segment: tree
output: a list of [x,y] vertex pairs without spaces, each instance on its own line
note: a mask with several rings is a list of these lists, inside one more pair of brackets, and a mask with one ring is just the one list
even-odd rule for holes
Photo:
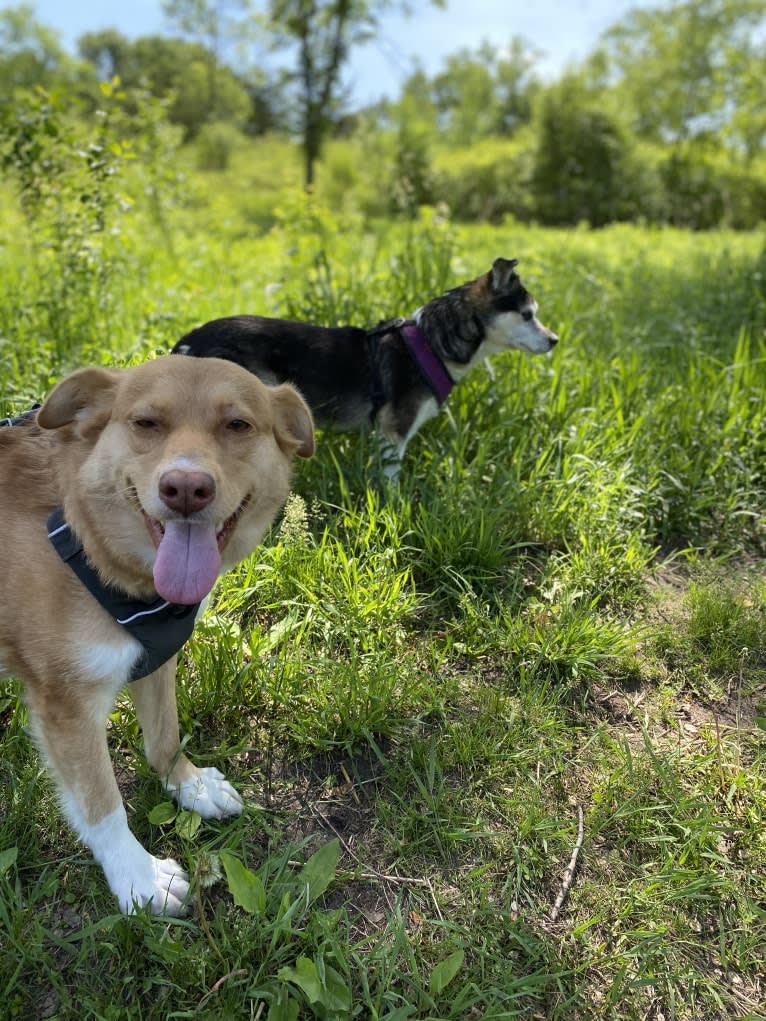
[[534,71],[539,55],[518,37],[513,37],[508,45],[500,46],[484,41],[475,51],[465,48],[447,57],[443,69],[430,79],[420,67],[405,80],[399,100],[382,106],[382,116],[400,129],[404,121],[411,124],[413,117],[422,128],[455,145],[468,146],[481,139],[494,136],[509,137],[531,120],[535,97],[542,86]]
[[545,224],[570,224],[587,221],[596,226],[634,215],[638,183],[629,138],[618,120],[603,109],[581,79],[570,73],[545,91],[538,107],[536,125],[537,144],[532,181],[536,202],[536,212]]
[[33,5],[25,3],[0,10],[0,93],[9,98],[14,88],[39,86],[48,87],[62,81],[71,81],[74,75],[74,66],[62,47],[58,34],[35,19]]
[[127,90],[145,88],[159,99],[170,99],[168,117],[172,122],[183,126],[186,138],[194,137],[205,122],[216,120],[244,124],[250,115],[251,99],[245,87],[228,67],[217,67],[213,107],[211,103],[208,51],[200,43],[154,35],[141,37],[132,41],[111,28],[97,33],[89,33],[79,38],[78,47],[82,57],[93,65],[101,78],[108,80],[118,77]]
[[[286,73],[286,85],[294,92],[294,109],[297,130],[301,137],[304,155],[304,178],[307,189],[313,184],[315,164],[334,114],[342,103],[341,74],[353,45],[368,41],[379,33],[381,16],[387,9],[398,8],[407,13],[409,9],[406,0],[270,0],[265,26],[273,35],[273,48],[294,50],[296,67]],[[438,6],[444,6],[444,0],[430,0]]]
[[683,142],[697,137],[726,134],[751,156],[763,145],[765,126],[762,82],[766,68],[766,11],[762,0],[684,0],[668,6],[633,9],[626,18],[604,34],[601,53],[590,64],[603,87],[613,87],[617,99],[632,112],[632,128],[641,135],[657,142]]
[[92,65],[99,80],[109,81],[119,76],[124,85],[133,74],[130,65],[132,45],[128,38],[115,29],[105,29],[100,31],[87,33],[81,36],[77,41],[78,50],[82,58]]
[[250,34],[252,22],[249,0],[163,0],[162,6],[166,17],[187,38],[198,43],[205,55],[205,64],[207,71],[207,86],[204,101],[204,120],[212,120],[220,117],[221,90],[231,83],[226,81],[226,75],[231,76],[231,71],[224,67],[226,49],[236,41]]
[[520,125],[529,121],[532,113],[532,98],[538,84],[532,73],[538,54],[528,48],[521,38],[514,37],[508,47],[498,47],[485,40],[475,52],[463,49],[447,58],[445,70],[433,79],[433,98],[442,130],[457,144],[470,144],[482,137],[512,134]]

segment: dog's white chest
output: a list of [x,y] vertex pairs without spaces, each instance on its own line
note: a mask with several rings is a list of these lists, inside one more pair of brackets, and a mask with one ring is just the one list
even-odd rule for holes
[[126,634],[121,640],[109,642],[99,641],[82,641],[77,651],[77,658],[83,676],[95,681],[100,681],[111,686],[118,690],[126,684],[136,663],[143,652],[143,647],[136,639]]

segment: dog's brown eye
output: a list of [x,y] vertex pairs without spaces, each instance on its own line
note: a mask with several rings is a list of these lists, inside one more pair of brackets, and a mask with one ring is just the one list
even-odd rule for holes
[[523,319],[527,321],[531,321],[533,318],[533,312],[530,310],[525,310],[522,314]]
[[156,419],[149,418],[139,418],[133,420],[133,424],[138,430],[145,431],[155,430],[160,426]]
[[227,423],[226,428],[231,431],[241,433],[249,431],[252,426],[247,421],[240,419],[232,419]]

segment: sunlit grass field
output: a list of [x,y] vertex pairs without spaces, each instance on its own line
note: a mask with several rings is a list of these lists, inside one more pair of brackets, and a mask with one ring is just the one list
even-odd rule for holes
[[[214,604],[182,656],[179,691],[182,732],[197,763],[220,766],[247,798],[244,816],[218,825],[171,809],[144,759],[128,696],[110,717],[110,742],[133,829],[155,855],[177,857],[196,878],[194,903],[186,920],[122,919],[95,865],[61,820],[13,682],[0,685],[0,1015],[11,1018],[404,1019],[753,1019],[765,1016],[766,876],[766,273],[763,236],[615,227],[596,232],[451,225],[440,210],[424,210],[418,223],[362,224],[284,191],[271,229],[213,178],[194,178],[187,199],[157,217],[137,208],[108,231],[68,241],[23,219],[9,191],[3,198],[7,230],[0,246],[0,415],[26,407],[67,370],[90,361],[121,364],[165,352],[191,325],[242,311],[372,326],[486,270],[496,256],[515,257],[545,321],[562,339],[550,358],[507,353],[476,369],[408,448],[398,488],[382,485],[375,439],[367,435],[320,435],[317,456],[297,470],[293,496],[264,547],[220,584]],[[582,812],[582,845],[567,897],[554,913]]]

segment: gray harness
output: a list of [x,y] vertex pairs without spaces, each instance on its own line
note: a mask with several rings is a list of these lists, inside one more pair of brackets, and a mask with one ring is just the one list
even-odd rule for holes
[[186,605],[170,603],[159,598],[148,602],[131,597],[117,589],[104,584],[86,558],[81,544],[65,521],[63,510],[59,507],[48,517],[48,537],[58,553],[103,608],[131,635],[143,646],[144,652],[131,671],[129,682],[135,681],[155,671],[179,651],[192,633],[200,604]]
[[37,412],[42,405],[36,404],[30,408],[17,416],[0,419],[0,427],[11,427],[30,424],[34,422]]

